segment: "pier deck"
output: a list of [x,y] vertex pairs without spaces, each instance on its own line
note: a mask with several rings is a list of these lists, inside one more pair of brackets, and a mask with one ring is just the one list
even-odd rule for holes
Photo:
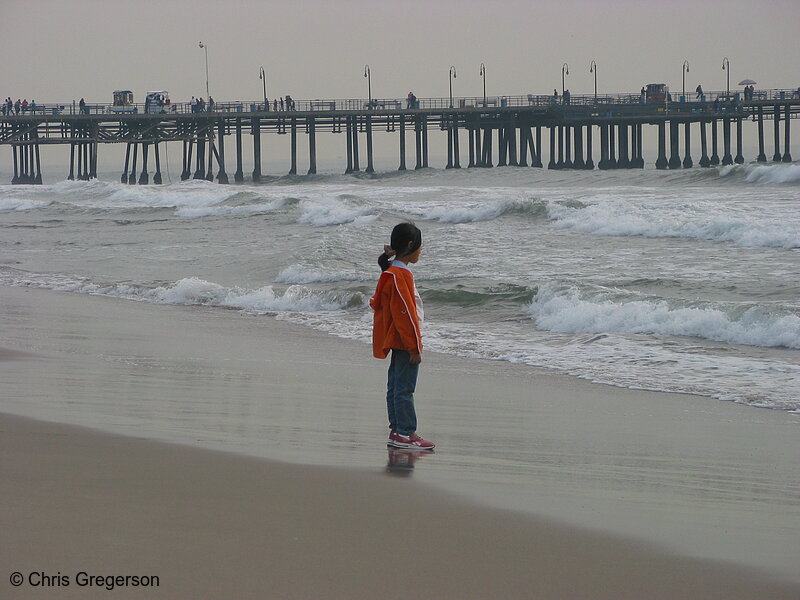
[[[155,159],[154,183],[161,183],[159,143],[179,142],[183,143],[183,178],[214,179],[226,183],[225,139],[233,134],[236,146],[236,182],[244,181],[242,161],[243,133],[252,137],[254,164],[251,178],[257,182],[261,176],[261,134],[289,134],[290,139],[291,174],[297,173],[297,133],[308,135],[309,162],[308,173],[316,173],[316,133],[345,133],[347,153],[345,172],[359,171],[359,138],[365,137],[366,172],[373,172],[372,135],[376,129],[399,134],[399,169],[406,169],[406,129],[414,132],[415,169],[428,167],[428,131],[435,128],[448,133],[447,168],[461,168],[459,133],[469,136],[469,167],[490,167],[494,164],[542,167],[542,129],[549,130],[550,148],[548,168],[593,169],[593,129],[599,129],[600,158],[598,168],[643,168],[642,131],[645,125],[658,127],[657,168],[691,168],[691,125],[698,126],[702,150],[699,166],[742,163],[742,122],[749,119],[758,123],[759,162],[767,160],[764,148],[764,121],[773,121],[774,161],[790,162],[790,121],[800,116],[800,100],[797,90],[759,90],[745,101],[738,93],[716,92],[694,100],[652,102],[637,94],[573,96],[566,105],[561,98],[534,95],[469,98],[426,98],[412,103],[395,99],[306,100],[293,103],[294,110],[274,110],[270,103],[245,101],[217,103],[213,111],[193,112],[188,103],[176,103],[163,106],[92,104],[77,110],[74,104],[40,104],[22,113],[0,116],[0,145],[11,146],[14,169],[13,183],[41,183],[39,149],[41,145],[59,144],[70,145],[70,178],[87,179],[96,177],[99,144],[127,143],[122,182],[149,183],[148,160],[151,149]],[[718,148],[718,122],[722,125],[723,149]],[[732,126],[736,127],[736,156],[732,151]],[[136,177],[139,148],[142,160],[141,174]],[[707,128],[711,133],[711,154],[707,142]],[[681,128],[683,132],[683,159],[680,147]],[[784,124],[783,140],[780,133],[781,120]]]

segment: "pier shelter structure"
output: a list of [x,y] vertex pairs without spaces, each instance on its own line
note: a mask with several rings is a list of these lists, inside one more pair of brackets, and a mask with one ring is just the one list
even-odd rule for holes
[[[112,143],[126,144],[120,182],[131,184],[162,183],[161,153],[165,143],[178,142],[182,145],[182,179],[216,179],[219,183],[244,182],[243,145],[252,144],[253,165],[247,165],[247,174],[254,183],[262,179],[262,138],[270,134],[289,135],[290,175],[299,173],[298,134],[307,136],[308,158],[302,169],[309,174],[317,173],[317,134],[343,134],[346,153],[345,173],[373,172],[373,132],[380,130],[397,134],[398,169],[429,167],[428,132],[437,129],[447,134],[446,168],[487,168],[495,166],[527,166],[554,169],[587,169],[644,168],[643,140],[644,126],[657,129],[657,155],[654,161],[656,169],[693,168],[691,149],[692,129],[699,136],[701,153],[697,164],[702,167],[743,163],[743,121],[757,122],[758,162],[767,162],[765,122],[772,121],[773,162],[791,162],[791,120],[800,117],[800,90],[757,90],[746,101],[737,94],[710,93],[695,101],[652,101],[638,94],[572,96],[566,105],[562,99],[539,95],[401,100],[391,99],[312,100],[292,102],[292,110],[274,110],[270,103],[238,101],[215,104],[213,112],[194,112],[188,104],[175,103],[156,113],[133,105],[120,113],[113,104],[87,105],[77,112],[70,104],[40,105],[23,113],[0,116],[0,145],[10,147],[13,164],[12,183],[33,184],[42,182],[40,147],[48,143],[69,146],[69,179],[86,180],[96,178],[100,145]],[[468,150],[466,165],[461,153],[464,136]],[[542,144],[548,149],[545,165]]]

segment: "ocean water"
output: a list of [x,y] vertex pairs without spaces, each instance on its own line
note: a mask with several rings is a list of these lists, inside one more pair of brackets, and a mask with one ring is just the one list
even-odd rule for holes
[[195,181],[156,186],[126,186],[113,179],[37,186],[0,186],[0,286],[28,286],[162,304],[210,306],[296,322],[327,333],[369,343],[372,316],[367,303],[379,273],[376,260],[395,223],[413,219],[423,231],[424,253],[414,271],[425,306],[424,343],[428,350],[548,368],[612,386],[691,393],[763,408],[800,413],[800,164],[753,164],[712,169],[569,172],[527,168],[439,170],[272,178],[259,185],[228,185]]

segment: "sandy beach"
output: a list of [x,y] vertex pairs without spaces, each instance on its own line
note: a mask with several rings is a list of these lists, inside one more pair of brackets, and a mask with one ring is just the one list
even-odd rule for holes
[[582,531],[508,512],[478,507],[403,479],[344,469],[297,466],[103,434],[3,415],[2,420],[3,460],[3,566],[38,583],[42,573],[69,577],[69,586],[12,588],[4,581],[6,598],[75,598],[106,597],[107,588],[81,586],[78,574],[158,576],[159,587],[120,587],[114,592],[124,597],[155,598],[404,598],[411,592],[439,598],[797,598],[798,586],[782,585],[741,569],[664,554],[646,545]]
[[[418,394],[422,434],[440,443],[436,453],[417,458],[387,453],[381,392],[385,366],[369,358],[369,347],[268,318],[215,309],[160,306],[82,295],[6,287],[1,290],[2,459],[3,598],[94,598],[111,594],[105,587],[79,585],[85,575],[158,576],[159,587],[118,587],[112,593],[129,598],[405,598],[410,594],[441,598],[797,598],[798,520],[798,416],[695,397],[617,389],[503,363],[428,354]],[[24,584],[13,588],[10,578],[17,571]],[[39,586],[43,574],[60,585]]]

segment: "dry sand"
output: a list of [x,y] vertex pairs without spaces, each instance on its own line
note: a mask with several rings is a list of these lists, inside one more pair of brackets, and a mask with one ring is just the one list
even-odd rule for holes
[[[378,473],[293,465],[111,435],[4,415],[0,419],[2,447],[2,554],[4,598],[107,598],[111,591],[77,586],[78,572],[96,575],[156,575],[159,588],[117,588],[112,597],[130,598],[387,599],[417,596],[433,598],[604,599],[797,599],[800,588],[768,581],[742,569],[667,555],[645,545],[556,525],[519,514],[478,507],[417,484]],[[70,587],[12,587],[7,579],[13,571],[68,576]]]

